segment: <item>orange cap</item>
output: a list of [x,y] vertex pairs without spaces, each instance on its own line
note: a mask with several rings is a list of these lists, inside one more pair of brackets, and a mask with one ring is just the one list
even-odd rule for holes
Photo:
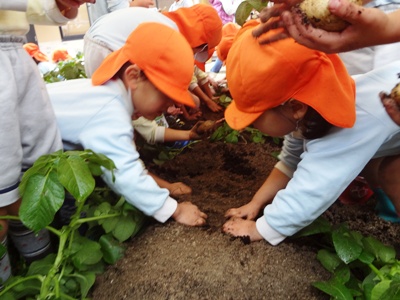
[[66,49],[57,49],[53,51],[52,56],[52,61],[55,62],[63,61],[68,60],[73,58],[71,57]]
[[[231,95],[234,99],[225,111],[225,118],[230,127],[234,129],[241,129],[253,123],[263,112],[279,105],[290,99],[295,99],[312,107],[327,121],[335,126],[348,128],[353,126],[356,118],[355,111],[355,85],[353,79],[349,76],[343,63],[336,54],[330,55],[314,50],[305,47],[288,38],[266,45],[260,45],[258,40],[252,36],[252,26],[245,25],[239,32],[230,50],[226,63],[226,73]],[[265,35],[274,34],[274,29]]]
[[23,47],[31,57],[35,58],[37,61],[44,62],[49,61],[48,57],[43,53],[40,51],[38,45],[34,43],[27,43],[23,45]]
[[185,39],[180,33],[169,27],[159,23],[147,22],[139,25],[128,37],[124,46],[118,50],[108,55],[92,76],[92,83],[95,85],[101,85],[112,78],[121,68],[127,61],[137,65],[144,73],[149,80],[153,84],[163,93],[176,102],[193,107],[196,107],[188,88],[192,78],[194,61],[192,50]]
[[216,10],[211,5],[202,3],[187,7],[183,7],[171,12],[163,12],[163,14],[172,20],[177,25],[180,32],[187,40],[192,48],[198,47],[204,44],[208,44],[208,49],[215,48],[221,40],[222,30],[222,22]]
[[222,29],[222,38],[220,42],[217,47],[217,54],[218,58],[222,61],[225,61],[227,57],[229,51],[232,45],[234,39],[237,33],[241,27],[237,24],[232,22],[229,22],[224,25]]

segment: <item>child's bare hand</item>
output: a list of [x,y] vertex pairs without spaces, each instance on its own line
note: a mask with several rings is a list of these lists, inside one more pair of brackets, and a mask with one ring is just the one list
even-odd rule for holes
[[235,217],[230,219],[223,225],[222,230],[226,233],[236,237],[243,237],[248,236],[252,242],[262,240],[263,238],[259,233],[256,227],[256,225],[255,221],[250,220],[246,220],[239,218]]
[[218,112],[222,111],[223,108],[219,105],[213,101],[208,101],[206,104],[211,111],[214,112]]
[[178,203],[178,206],[172,217],[179,223],[190,226],[202,226],[206,224],[207,215],[198,209],[198,207],[190,202],[181,202],[183,203]]
[[391,96],[383,92],[381,92],[379,96],[388,114],[395,123],[400,126],[400,108],[396,101],[390,97]]
[[176,183],[171,183],[168,189],[170,193],[171,196],[174,197],[187,194],[191,194],[192,193],[192,189],[188,186],[185,184],[181,182],[174,182]]
[[260,208],[255,206],[255,205],[250,202],[251,203],[249,203],[238,208],[232,208],[228,210],[225,214],[225,217],[229,218],[233,217],[237,217],[242,218],[249,220],[254,220],[257,216],[259,212]]

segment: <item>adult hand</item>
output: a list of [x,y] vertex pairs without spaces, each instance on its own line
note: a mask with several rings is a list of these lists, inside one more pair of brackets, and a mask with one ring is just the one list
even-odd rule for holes
[[94,3],[97,1],[95,0],[55,0],[56,3],[61,13],[67,18],[72,19],[76,17],[77,16],[79,7],[83,4],[88,3]]
[[270,43],[290,36],[304,46],[328,53],[344,52],[368,46],[392,42],[391,37],[392,33],[388,31],[389,18],[382,10],[373,8],[367,8],[351,3],[347,0],[330,0],[328,6],[331,13],[345,20],[350,24],[342,32],[328,32],[324,30],[315,28],[308,24],[304,24],[301,15],[297,13],[293,7],[293,3],[300,2],[297,0],[277,0],[278,3],[274,10],[262,12],[261,21],[264,23],[254,30],[253,35],[260,37],[262,33],[266,32],[273,28],[282,28],[281,32],[268,38],[260,39],[261,44]]

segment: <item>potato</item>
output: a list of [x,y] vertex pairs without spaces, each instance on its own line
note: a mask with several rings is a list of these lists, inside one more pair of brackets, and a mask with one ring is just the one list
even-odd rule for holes
[[391,90],[390,97],[391,98],[396,102],[399,107],[400,105],[400,83],[399,83]]
[[209,132],[214,129],[216,122],[217,121],[207,120],[202,123],[196,128],[196,132],[200,135],[202,135]]
[[[328,8],[328,4],[329,0],[305,0],[298,5],[299,12],[302,16],[305,23],[309,23],[313,26],[327,31],[331,31],[338,32],[344,30],[349,23],[331,14]],[[349,0],[359,5],[363,5],[361,0]]]

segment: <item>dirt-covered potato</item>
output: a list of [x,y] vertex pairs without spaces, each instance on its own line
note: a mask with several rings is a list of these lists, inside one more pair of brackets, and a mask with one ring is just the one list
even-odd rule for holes
[[202,123],[196,128],[196,132],[200,135],[202,135],[209,132],[214,129],[215,125],[216,125],[216,121],[208,120]]
[[[328,4],[329,0],[305,0],[298,5],[299,13],[302,14],[303,20],[305,23],[309,23],[313,26],[327,31],[334,31],[338,32],[344,30],[349,23],[331,14],[328,8]],[[363,5],[361,0],[349,0],[359,5]]]
[[400,83],[399,83],[391,90],[390,97],[391,98],[396,102],[399,107],[400,105]]

